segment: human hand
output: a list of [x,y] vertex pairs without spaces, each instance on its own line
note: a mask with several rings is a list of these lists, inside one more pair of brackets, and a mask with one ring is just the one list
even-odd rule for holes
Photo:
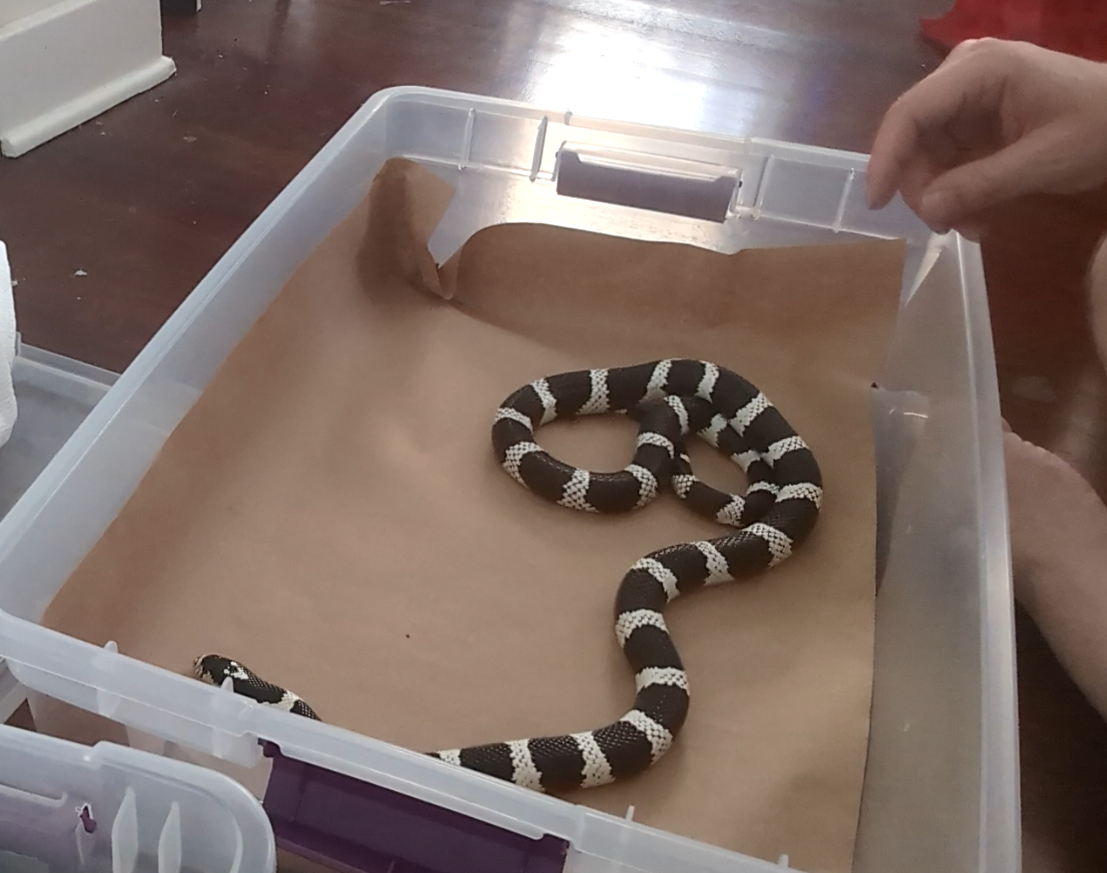
[[1107,508],[1089,483],[1074,468],[1058,456],[1017,436],[1005,423],[1004,446],[1008,498],[1011,556],[1016,596],[1038,626],[1056,656],[1099,713],[1107,720],[1107,635],[1104,631],[1104,617],[1107,613]]
[[899,98],[886,115],[874,141],[865,188],[870,207],[881,208],[897,193],[936,233],[954,229],[976,239],[987,212],[1017,197],[1039,193],[1072,194],[1091,190],[1107,182],[1107,65],[1022,43],[985,39],[962,42],[937,70]]

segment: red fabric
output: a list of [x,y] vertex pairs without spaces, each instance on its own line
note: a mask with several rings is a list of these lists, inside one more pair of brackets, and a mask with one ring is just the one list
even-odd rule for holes
[[956,0],[952,9],[943,17],[921,20],[921,28],[925,35],[948,49],[967,39],[987,37],[1027,41],[1048,48],[1100,61],[1107,61],[1107,0]]

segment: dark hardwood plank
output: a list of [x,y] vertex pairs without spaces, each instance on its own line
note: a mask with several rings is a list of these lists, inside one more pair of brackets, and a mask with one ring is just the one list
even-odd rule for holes
[[1019,644],[1023,832],[1024,872],[1029,873],[1098,873],[1105,869],[1107,842],[1101,826],[1107,798],[1107,726],[1074,685],[1057,662],[1031,620],[1020,609],[1016,626]]
[[[215,0],[198,14],[165,17],[165,50],[179,65],[175,78],[17,160],[0,160],[0,238],[8,243],[13,262],[20,327],[27,342],[118,371],[124,368],[230,244],[367,97],[390,85],[419,84],[536,102],[593,114],[865,151],[888,103],[941,60],[918,34],[918,16],[942,14],[949,0],[684,0],[229,0]],[[1082,282],[1092,247],[1107,222],[1095,202],[1040,201],[1004,212],[985,248],[1004,410],[1015,428],[1067,456],[1107,495],[1107,457],[1103,451],[1107,384],[1083,320]],[[1093,817],[1104,808],[1107,736],[1101,723],[1066,678],[1031,624],[1022,615],[1018,624],[1027,872],[1107,870],[1107,839]]]

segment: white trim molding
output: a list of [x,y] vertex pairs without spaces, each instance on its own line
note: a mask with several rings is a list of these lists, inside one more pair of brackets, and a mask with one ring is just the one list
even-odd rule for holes
[[174,61],[162,54],[161,13],[159,0],[0,0],[0,154],[14,158],[168,79],[175,71]]

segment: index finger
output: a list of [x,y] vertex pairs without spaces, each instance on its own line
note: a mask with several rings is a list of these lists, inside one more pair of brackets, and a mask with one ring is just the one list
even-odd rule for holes
[[876,134],[866,175],[866,197],[871,209],[886,206],[896,193],[908,168],[920,155],[922,138],[928,133],[941,127],[960,115],[998,110],[1000,91],[997,77],[990,73],[982,55],[972,50],[974,46],[963,44],[940,67],[902,95],[887,112]]

